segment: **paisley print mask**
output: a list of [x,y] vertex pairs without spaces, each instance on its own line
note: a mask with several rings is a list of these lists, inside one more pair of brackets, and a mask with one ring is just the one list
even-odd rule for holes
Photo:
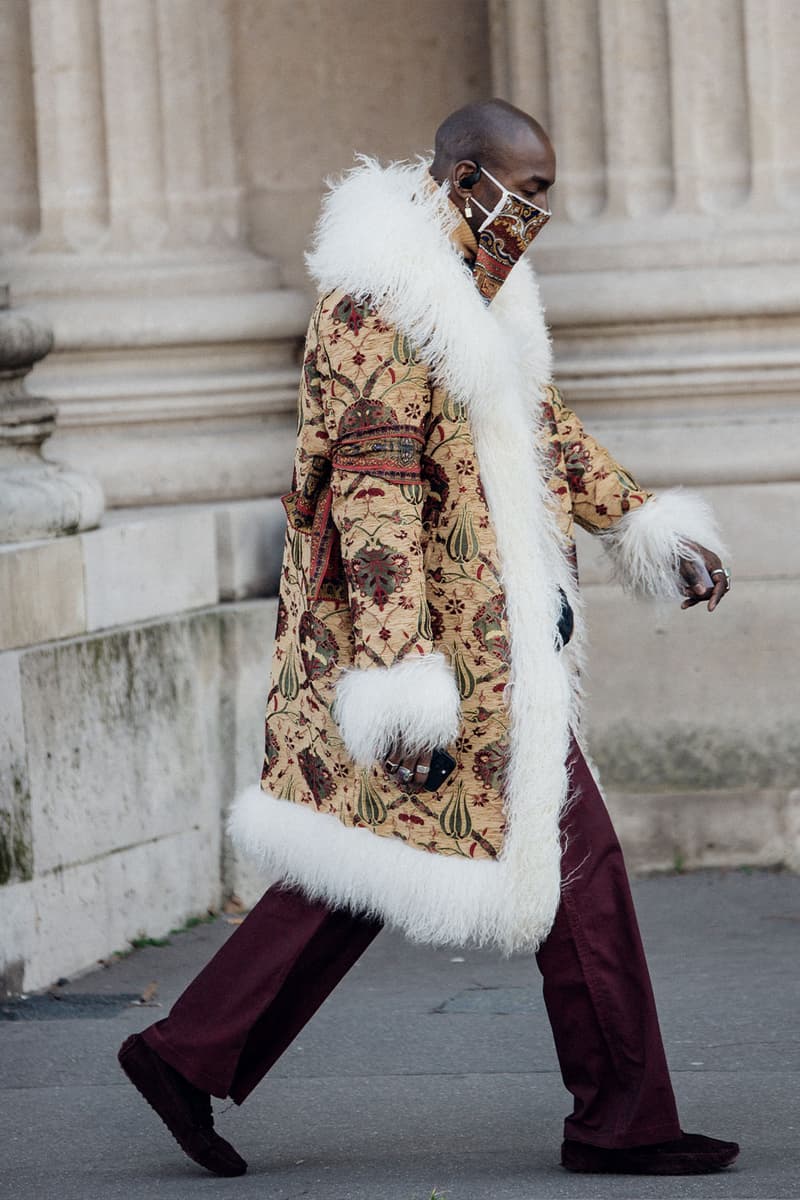
[[473,270],[476,285],[486,304],[490,303],[514,266],[549,219],[552,214],[506,188],[485,167],[480,169],[500,190],[500,197],[492,210],[486,209],[475,197],[470,197],[471,204],[475,204],[486,216],[478,231],[478,248]]

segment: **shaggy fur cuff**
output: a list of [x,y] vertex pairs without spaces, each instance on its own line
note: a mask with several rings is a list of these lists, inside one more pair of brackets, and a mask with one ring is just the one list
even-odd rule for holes
[[725,559],[728,553],[721,540],[712,509],[698,494],[679,488],[674,488],[659,493],[621,518],[611,529],[603,532],[600,536],[614,564],[615,576],[627,590],[644,596],[670,599],[683,597],[679,565],[679,557],[693,557],[685,539],[697,542]]
[[444,655],[435,652],[424,656],[405,659],[387,668],[378,666],[362,669],[345,669],[337,682],[333,712],[349,754],[362,767],[383,759],[399,737],[412,753],[446,746],[456,738],[460,724],[460,699],[454,674]]

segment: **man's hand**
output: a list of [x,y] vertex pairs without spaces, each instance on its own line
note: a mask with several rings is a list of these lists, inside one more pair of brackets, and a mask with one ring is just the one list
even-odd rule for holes
[[384,762],[384,770],[389,777],[406,785],[412,782],[420,786],[426,782],[430,766],[432,751],[427,751],[419,754],[409,753],[401,740],[393,745]]
[[687,545],[692,547],[703,561],[711,581],[710,586],[697,562],[690,558],[681,557],[679,570],[685,585],[683,590],[687,597],[681,605],[682,609],[687,609],[708,600],[708,612],[713,612],[730,587],[730,577],[718,556],[698,543],[684,539]]

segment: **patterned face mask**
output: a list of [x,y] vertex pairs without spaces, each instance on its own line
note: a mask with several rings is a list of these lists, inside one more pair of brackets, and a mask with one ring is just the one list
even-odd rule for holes
[[501,194],[494,208],[486,209],[475,197],[470,197],[471,204],[475,204],[486,216],[478,231],[478,249],[473,270],[476,285],[486,304],[490,303],[514,266],[549,219],[552,214],[510,191],[484,167],[480,169],[500,190]]

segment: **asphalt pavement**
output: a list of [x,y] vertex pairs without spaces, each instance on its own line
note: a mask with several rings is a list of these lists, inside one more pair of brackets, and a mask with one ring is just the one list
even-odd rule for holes
[[59,1001],[44,997],[24,1008],[0,1004],[0,1162],[0,1197],[16,1200],[202,1200],[296,1200],[429,1200],[433,1191],[447,1200],[646,1200],[650,1198],[797,1200],[800,1190],[800,876],[745,869],[635,880],[634,894],[655,988],[683,1129],[740,1141],[742,1153],[732,1169],[695,1178],[573,1176],[558,1165],[562,1122],[572,1105],[561,1081],[541,994],[541,978],[533,958],[413,946],[393,932],[381,934],[243,1107],[215,1101],[216,1125],[251,1164],[246,1177],[218,1179],[189,1162],[119,1070],[115,1052],[126,1034],[164,1016],[172,1000],[234,927],[224,918],[172,936],[168,945],[147,947],[58,989]]

